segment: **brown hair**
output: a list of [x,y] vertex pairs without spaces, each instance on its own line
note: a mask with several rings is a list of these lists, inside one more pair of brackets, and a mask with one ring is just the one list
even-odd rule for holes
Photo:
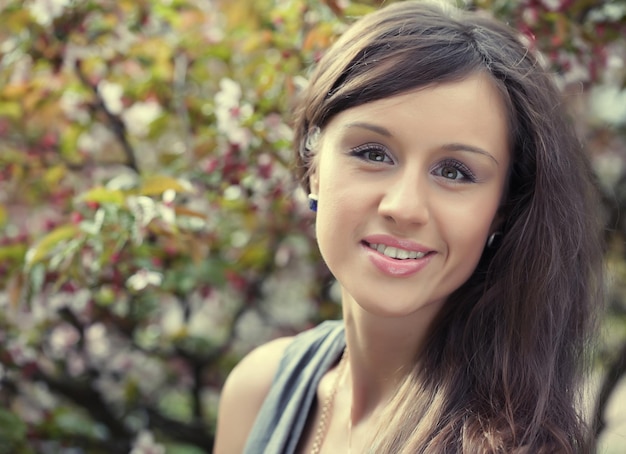
[[311,152],[306,135],[317,126],[322,129],[339,111],[436,83],[458,81],[475,72],[487,72],[498,86],[509,109],[512,160],[506,196],[500,211],[503,236],[496,249],[487,248],[471,278],[449,298],[434,325],[419,361],[388,408],[387,422],[372,442],[372,453],[427,453],[592,452],[587,432],[576,408],[582,368],[600,304],[602,249],[595,189],[586,156],[564,112],[560,97],[551,77],[511,28],[482,14],[408,1],[388,6],[357,21],[323,56],[299,101],[295,121],[297,175],[307,190]]

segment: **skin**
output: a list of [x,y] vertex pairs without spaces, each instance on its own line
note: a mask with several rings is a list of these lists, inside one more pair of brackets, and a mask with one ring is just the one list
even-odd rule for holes
[[213,454],[234,454],[243,452],[247,438],[255,419],[270,388],[272,380],[286,346],[291,342],[291,338],[280,338],[258,347],[250,353],[233,369],[224,385],[221,393],[215,442]]
[[[352,108],[338,114],[324,128],[311,175],[311,189],[319,198],[316,228],[318,243],[325,261],[341,285],[349,358],[346,367],[330,369],[318,386],[318,402],[322,402],[331,391],[337,373],[341,374],[333,411],[322,452],[346,452],[348,445],[348,420],[352,421],[352,452],[361,452],[361,444],[379,423],[375,418],[419,352],[426,331],[448,296],[468,279],[478,263],[489,235],[498,228],[498,212],[509,169],[508,133],[505,106],[498,91],[486,74],[472,74],[462,81],[435,85]],[[265,366],[261,384],[253,360],[245,359],[231,374],[224,390],[220,409],[216,453],[236,453],[230,438],[245,439],[270,383],[287,340],[282,340],[251,353]],[[373,237],[382,242],[408,242],[426,255],[414,260],[421,263],[409,273],[396,271],[393,260],[382,258],[365,243]],[[302,440],[300,452],[309,452],[319,417],[318,407]]]

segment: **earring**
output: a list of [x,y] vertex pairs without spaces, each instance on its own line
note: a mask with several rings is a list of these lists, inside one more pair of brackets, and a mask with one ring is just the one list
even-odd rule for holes
[[318,200],[318,199],[317,195],[313,194],[309,194],[308,197],[310,211],[317,212]]
[[487,243],[487,247],[491,248],[495,247],[495,243],[503,236],[502,232],[496,231],[498,232],[493,232],[489,237]]

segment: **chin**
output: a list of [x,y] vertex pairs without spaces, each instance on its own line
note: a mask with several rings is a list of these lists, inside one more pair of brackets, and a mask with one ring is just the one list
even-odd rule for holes
[[[372,301],[371,297],[362,300],[354,299],[361,310],[373,316],[388,319],[401,319],[409,317],[418,317],[425,313],[430,314],[439,310],[443,304],[443,300],[439,300],[431,302],[418,303],[414,301],[404,302],[396,300],[394,301],[389,297],[384,298],[386,303],[381,302],[381,300]],[[389,301],[393,301],[390,305]]]

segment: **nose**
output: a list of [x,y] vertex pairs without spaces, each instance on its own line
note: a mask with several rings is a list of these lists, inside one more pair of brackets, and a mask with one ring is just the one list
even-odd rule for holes
[[378,209],[378,213],[394,224],[401,225],[413,225],[424,224],[429,221],[428,188],[427,179],[419,176],[418,172],[407,170],[395,175],[390,183],[385,187],[383,196],[380,201]]

